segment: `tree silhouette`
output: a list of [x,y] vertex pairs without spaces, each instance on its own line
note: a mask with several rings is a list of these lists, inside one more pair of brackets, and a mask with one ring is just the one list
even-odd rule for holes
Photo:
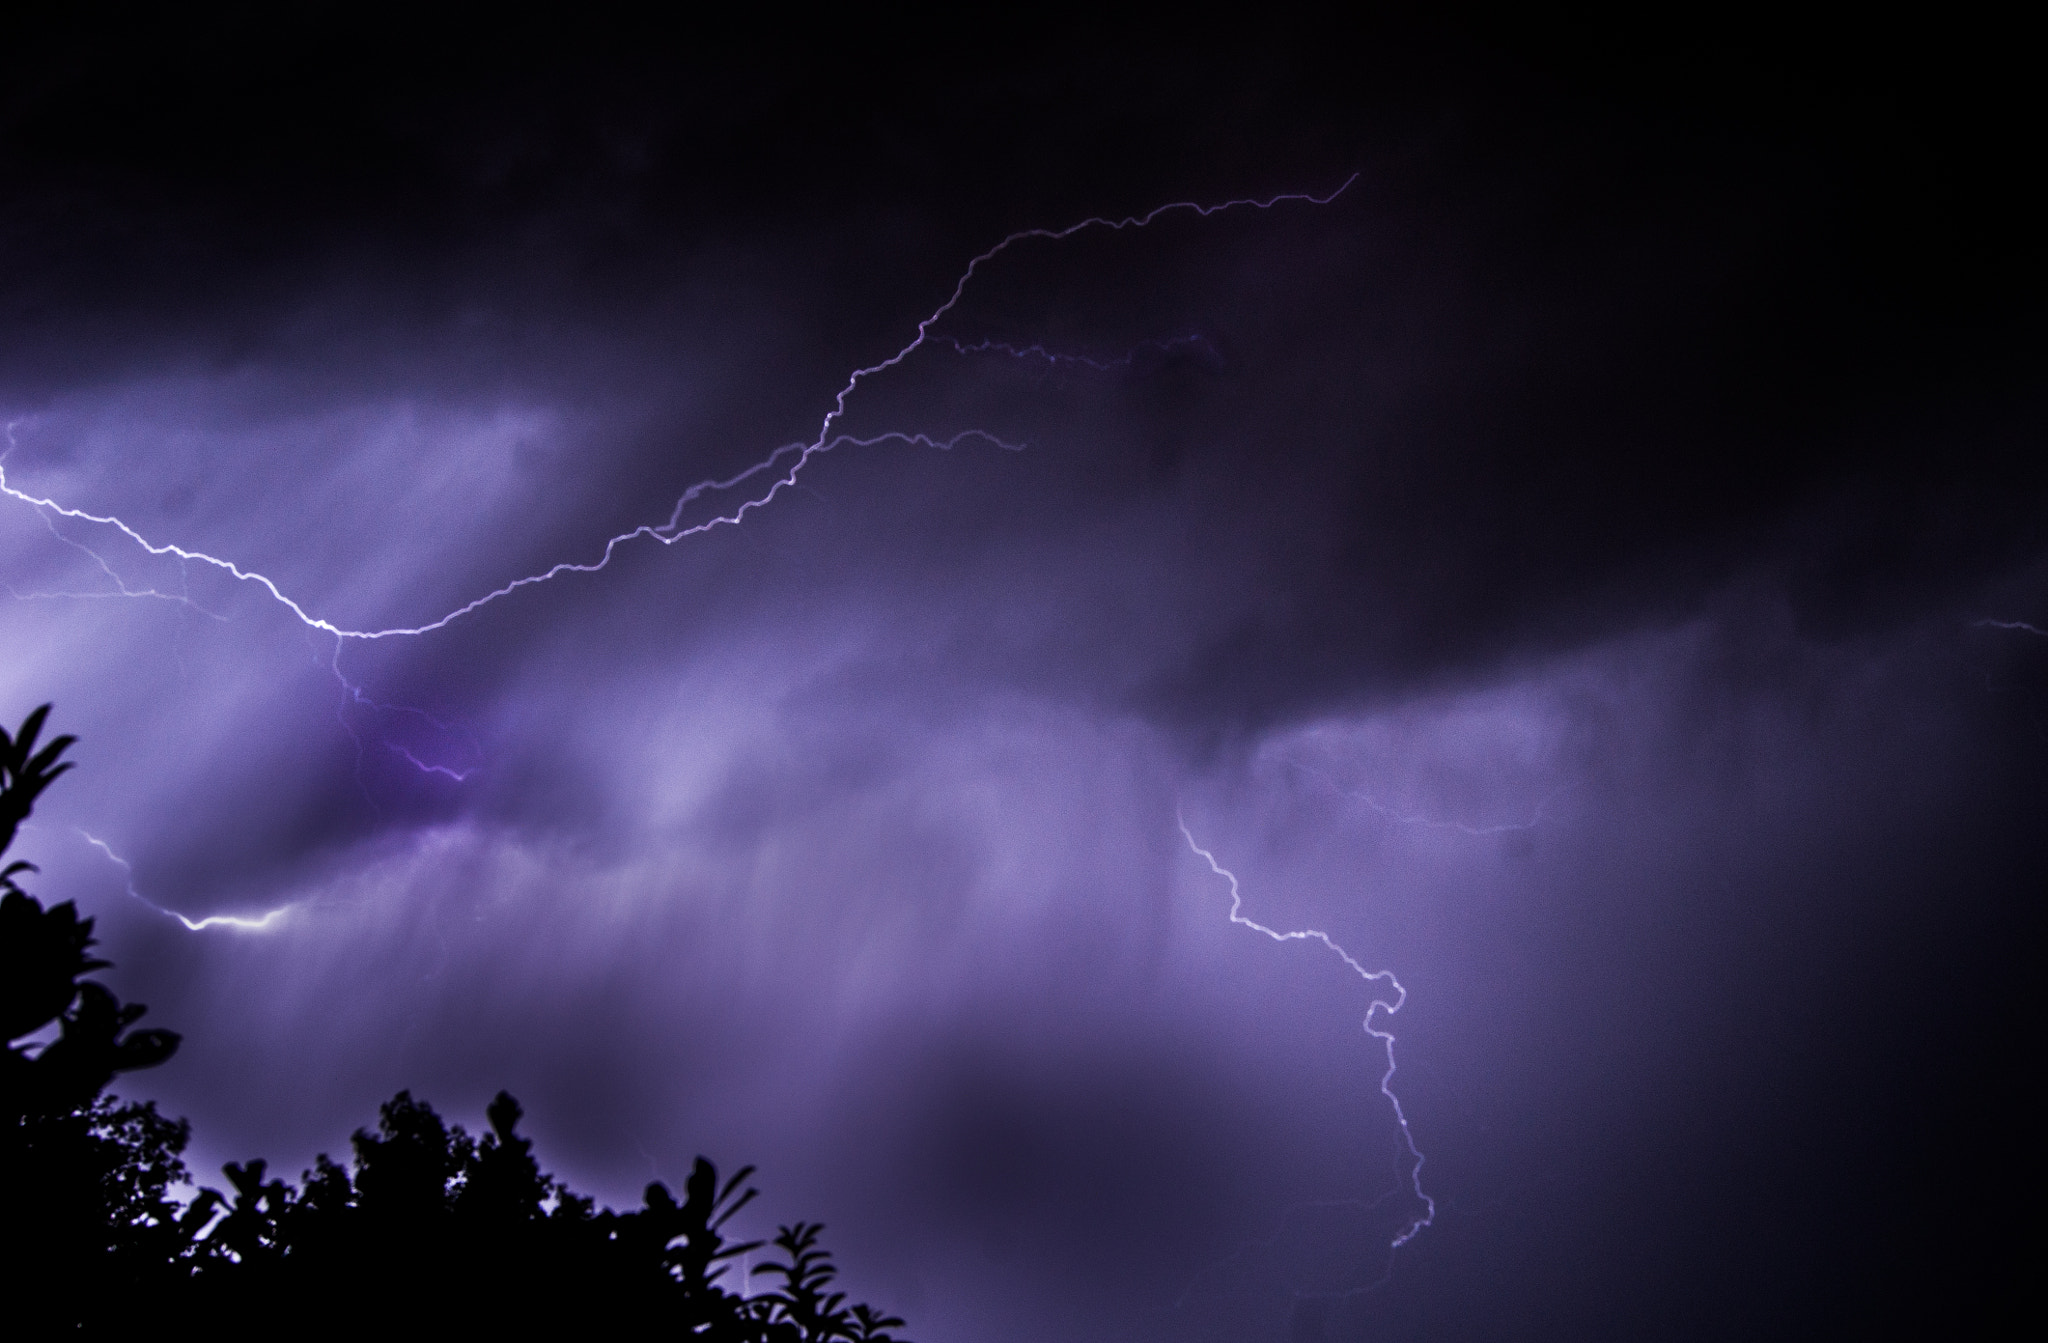
[[201,1245],[195,1290],[210,1311],[252,1320],[281,1318],[322,1300],[320,1327],[337,1332],[524,1334],[654,1328],[711,1343],[900,1343],[888,1332],[903,1322],[826,1290],[836,1273],[812,1223],[783,1228],[773,1243],[789,1257],[754,1270],[781,1279],[779,1289],[749,1296],[724,1281],[733,1261],[764,1244],[726,1240],[724,1225],[755,1198],[748,1167],[723,1180],[710,1160],[697,1158],[680,1201],[659,1181],[646,1187],[643,1207],[625,1213],[601,1210],[540,1169],[528,1139],[518,1133],[519,1103],[502,1091],[486,1110],[491,1129],[479,1141],[404,1091],[381,1107],[378,1129],[356,1132],[351,1168],[321,1156],[300,1187],[268,1179],[261,1160],[226,1167],[237,1196]]
[[[93,925],[68,901],[46,909],[15,881],[35,866],[17,861],[0,868],[0,1107],[0,1191],[4,1191],[7,1236],[0,1257],[0,1286],[11,1322],[32,1338],[75,1330],[131,1303],[160,1296],[189,1274],[199,1235],[212,1215],[214,1196],[204,1195],[183,1207],[170,1194],[187,1176],[181,1157],[189,1127],[160,1116],[152,1104],[123,1104],[101,1095],[117,1073],[161,1064],[175,1052],[180,1038],[170,1031],[130,1029],[146,1009],[121,1003],[103,984],[82,977],[109,964],[92,956]],[[51,706],[35,709],[12,736],[0,728],[0,858],[44,789],[71,766],[59,758],[75,739],[61,735],[38,752],[34,746]]]
[[[754,1295],[728,1278],[734,1261],[764,1247],[764,1241],[728,1241],[725,1226],[757,1197],[750,1166],[723,1180],[710,1160],[698,1156],[678,1201],[664,1183],[648,1184],[638,1210],[601,1209],[540,1168],[515,1098],[501,1091],[485,1110],[488,1130],[476,1139],[404,1090],[380,1107],[377,1127],[354,1133],[347,1167],[322,1154],[296,1185],[273,1176],[261,1158],[223,1167],[231,1193],[205,1189],[179,1203],[189,1126],[103,1094],[116,1073],[164,1063],[180,1043],[172,1031],[131,1029],[143,1012],[85,976],[109,964],[91,956],[93,923],[67,902],[46,909],[14,881],[33,866],[19,861],[0,869],[0,1026],[7,1034],[0,1074],[0,1185],[7,1234],[0,1255],[0,1291],[12,1337],[127,1335],[188,1316],[229,1337],[514,1337],[652,1332],[710,1343],[892,1343],[903,1322],[829,1289],[838,1272],[811,1222],[782,1227],[771,1243],[785,1257],[753,1269],[777,1285]],[[10,736],[0,729],[0,858],[43,790],[68,768],[69,735],[34,750],[50,706],[40,707]]]

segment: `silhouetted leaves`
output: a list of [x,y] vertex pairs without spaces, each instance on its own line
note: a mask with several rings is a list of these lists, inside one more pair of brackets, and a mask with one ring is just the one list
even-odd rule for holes
[[[16,889],[0,897],[0,1034],[10,1041],[34,1032],[60,1015],[75,996],[78,977],[109,964],[88,955],[87,949],[92,943],[92,920],[78,920],[74,906],[68,901],[45,910],[38,901]],[[11,865],[10,873],[29,865]]]
[[[162,1064],[179,1046],[174,1032],[132,1028],[145,1011],[84,976],[109,964],[90,955],[93,925],[66,902],[46,909],[13,881],[32,866],[17,861],[0,870],[0,1124],[0,1184],[9,1250],[0,1257],[10,1337],[128,1335],[192,1317],[232,1336],[489,1336],[661,1334],[714,1343],[890,1343],[902,1320],[845,1301],[816,1223],[782,1227],[773,1243],[787,1258],[755,1268],[781,1285],[755,1297],[725,1280],[734,1259],[763,1248],[763,1241],[727,1241],[725,1226],[756,1198],[751,1165],[722,1180],[711,1161],[697,1157],[679,1202],[664,1183],[649,1184],[638,1210],[601,1209],[540,1168],[515,1098],[501,1091],[485,1110],[488,1130],[476,1139],[404,1090],[380,1108],[376,1128],[356,1131],[348,1167],[321,1154],[295,1187],[258,1159],[224,1166],[230,1193],[205,1188],[181,1204],[188,1125],[101,1094],[116,1073]],[[34,749],[49,708],[44,705],[11,736],[0,730],[0,855],[43,789],[70,765],[57,762],[71,737]]]
[[[93,925],[67,901],[46,909],[15,882],[34,866],[17,861],[0,868],[0,1106],[0,1193],[5,1193],[6,1251],[0,1258],[0,1289],[6,1292],[9,1323],[21,1336],[44,1337],[138,1308],[187,1279],[218,1196],[204,1194],[182,1206],[169,1193],[187,1178],[181,1155],[189,1135],[184,1122],[166,1120],[150,1105],[123,1104],[100,1095],[116,1073],[162,1064],[179,1045],[172,1031],[130,1029],[145,1011],[84,976],[109,964],[91,955]],[[57,760],[75,739],[63,735],[36,751],[48,704],[31,713],[14,735],[0,729],[0,855],[5,852],[43,790],[70,766]]]
[[28,818],[35,800],[48,785],[73,766],[70,762],[58,763],[58,758],[77,739],[69,734],[56,738],[40,752],[34,752],[35,743],[52,705],[44,704],[29,714],[20,727],[11,737],[0,727],[0,853],[11,844],[20,822]]
[[762,1248],[762,1241],[727,1241],[724,1226],[756,1197],[747,1167],[724,1180],[709,1160],[697,1158],[679,1202],[664,1183],[647,1185],[642,1208],[624,1212],[599,1210],[541,1169],[518,1125],[521,1107],[502,1091],[486,1110],[491,1130],[477,1140],[405,1091],[381,1107],[378,1128],[355,1134],[350,1168],[320,1156],[299,1187],[271,1178],[262,1160],[226,1166],[233,1202],[207,1191],[226,1210],[193,1252],[192,1294],[205,1308],[270,1318],[320,1300],[323,1327],[336,1332],[425,1332],[504,1333],[645,1329],[718,1343],[900,1343],[887,1332],[903,1323],[829,1290],[836,1271],[813,1223],[784,1228],[774,1243],[788,1258],[754,1270],[782,1279],[779,1289],[750,1297],[724,1281],[733,1259]]

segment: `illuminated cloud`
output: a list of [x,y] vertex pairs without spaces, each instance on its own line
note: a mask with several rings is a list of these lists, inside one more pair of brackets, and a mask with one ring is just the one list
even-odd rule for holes
[[1381,46],[1105,35],[1101,60],[1030,38],[950,67],[781,38],[758,49],[493,34],[334,42],[279,18],[270,60],[222,69],[198,30],[157,35],[186,57],[14,44],[0,304],[0,714],[51,701],[80,761],[22,836],[43,893],[97,917],[118,985],[186,1043],[142,1088],[194,1122],[198,1168],[260,1154],[295,1171],[404,1086],[470,1123],[501,1086],[519,1095],[545,1160],[615,1202],[706,1154],[761,1165],[764,1217],[824,1219],[855,1294],[910,1316],[914,1338],[988,1343],[1477,1337],[1812,1335],[1925,1282],[1903,1315],[1999,1278],[1925,1229],[1988,1222],[1994,1188],[1922,1153],[2021,1151],[1994,1078],[2024,1036],[2009,998],[2038,919],[2043,501],[2031,326],[2002,307],[2025,228],[1906,220],[1853,146],[1719,110],[1725,82],[1646,91],[1393,32]]

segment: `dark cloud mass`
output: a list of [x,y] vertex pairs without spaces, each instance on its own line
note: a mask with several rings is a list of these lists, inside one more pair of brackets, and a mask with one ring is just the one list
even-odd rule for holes
[[[2048,750],[2048,551],[2036,86],[2015,34],[1425,24],[1388,16],[1351,31],[845,19],[812,29],[306,5],[260,20],[113,8],[10,19],[0,42],[0,466],[0,685],[9,722],[49,698],[81,761],[22,836],[43,886],[98,917],[118,984],[187,1043],[135,1089],[194,1119],[199,1167],[260,1154],[296,1171],[406,1086],[469,1123],[507,1086],[560,1171],[617,1202],[702,1152],[763,1167],[764,1217],[824,1219],[853,1286],[937,1343],[1786,1337],[2017,1332],[2040,1178],[2030,1106]],[[838,444],[742,521],[664,546],[641,538],[418,637],[335,642],[253,584],[25,501],[40,497],[266,575],[310,616],[355,631],[417,626],[669,514],[683,493],[814,439],[851,371],[902,351],[974,257],[1013,231],[1195,202],[1325,195],[1016,244],[981,268],[921,348],[847,397]],[[1359,979],[1325,948],[1232,925],[1229,889],[1182,839],[1181,822],[1241,880],[1247,919],[1320,931],[1404,985],[1397,1078],[1435,1220],[1396,1252],[1388,1243],[1421,1214]],[[685,505],[684,527],[768,493],[763,474]]]

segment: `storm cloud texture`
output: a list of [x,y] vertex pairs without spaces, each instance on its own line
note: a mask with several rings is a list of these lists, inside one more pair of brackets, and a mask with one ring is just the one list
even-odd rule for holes
[[[694,1154],[760,1165],[762,1218],[824,1220],[850,1285],[929,1343],[1840,1336],[2009,1323],[2040,1190],[2037,1111],[2042,804],[2048,800],[2048,471],[2044,471],[2036,80],[1998,35],[1082,28],[1018,16],[1008,34],[878,21],[804,32],[308,6],[259,23],[110,9],[14,23],[0,93],[0,713],[11,724],[45,699],[81,767],[48,795],[18,844],[45,899],[76,899],[117,964],[111,982],[183,1033],[176,1059],[126,1082],[195,1124],[194,1169],[257,1155],[298,1171],[404,1086],[474,1126],[507,1087],[526,1105],[542,1158],[577,1186],[626,1204],[649,1178],[679,1179]],[[1323,933],[1405,989],[1393,1079],[1434,1201],[1432,1223],[1396,1252],[1388,1243],[1429,1210],[1362,1029],[1374,993],[1325,948],[1232,924],[1229,886],[1185,839],[1235,873],[1245,918]],[[852,373],[910,347],[972,259],[1023,230],[1126,218],[1143,225],[1020,240],[977,269],[925,340],[862,381],[785,486]],[[484,594],[670,520],[739,523],[617,545],[426,634],[341,641],[311,622],[360,632],[429,625]],[[265,587],[33,500],[259,572]]]

